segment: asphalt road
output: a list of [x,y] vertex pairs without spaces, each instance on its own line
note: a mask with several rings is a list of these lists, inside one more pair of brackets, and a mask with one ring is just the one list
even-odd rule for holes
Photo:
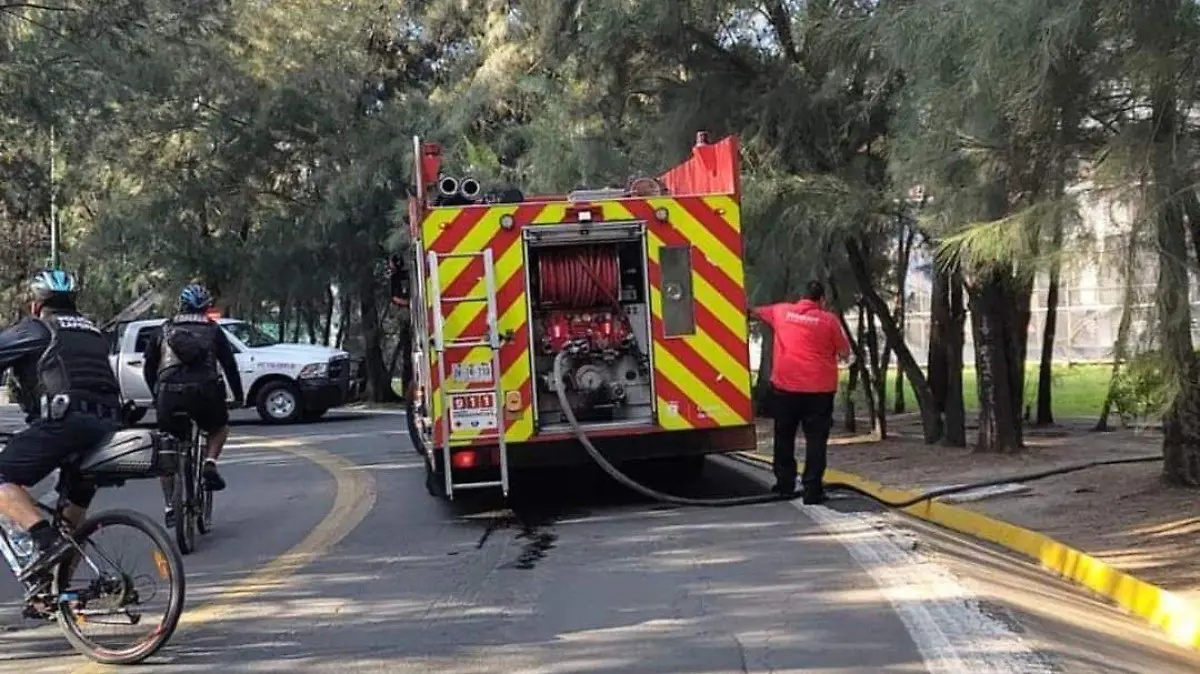
[[[343,412],[319,423],[281,429],[239,422],[222,468],[231,487],[217,496],[216,531],[185,559],[189,587],[185,623],[157,658],[137,671],[538,673],[913,672],[1195,672],[1200,660],[1163,644],[1153,632],[1012,560],[954,537],[901,523],[859,501],[839,501],[818,510],[779,504],[719,509],[669,509],[646,503],[591,471],[546,473],[536,494],[509,504],[483,494],[449,505],[426,495],[420,462],[407,443],[400,414]],[[53,625],[41,626],[20,620],[15,581],[0,581],[0,673],[105,671],[74,655]],[[702,481],[686,489],[689,496],[734,496],[761,491],[762,472],[713,460]],[[95,505],[132,507],[158,515],[162,497],[153,482],[103,492]]]

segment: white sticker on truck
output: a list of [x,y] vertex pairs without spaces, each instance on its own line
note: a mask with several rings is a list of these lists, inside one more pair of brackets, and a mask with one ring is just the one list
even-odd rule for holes
[[473,431],[494,430],[498,427],[495,392],[481,392],[479,393],[455,394],[450,395],[451,404],[450,417],[452,431]]

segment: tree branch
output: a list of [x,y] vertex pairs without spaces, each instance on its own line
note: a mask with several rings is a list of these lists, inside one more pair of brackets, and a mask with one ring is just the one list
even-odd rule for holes
[[781,46],[789,60],[793,63],[799,63],[799,54],[791,27],[791,20],[790,15],[784,5],[783,0],[770,0],[766,5],[766,11]]
[[34,9],[63,12],[78,11],[77,7],[52,6],[35,3],[21,2],[5,2],[0,4],[0,11],[11,11],[21,9]]

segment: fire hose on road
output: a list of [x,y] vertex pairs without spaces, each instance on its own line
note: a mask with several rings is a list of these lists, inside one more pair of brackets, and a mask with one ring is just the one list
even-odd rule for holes
[[[623,473],[604,457],[591,441],[577,420],[563,386],[555,386],[557,395],[564,414],[575,435],[589,455],[608,475],[621,484],[649,498],[665,503],[690,506],[729,507],[791,500],[802,495],[799,491],[794,497],[774,493],[751,496],[716,499],[703,499],[683,497],[660,492],[635,481]],[[892,501],[881,498],[855,485],[841,482],[826,482],[823,487],[828,491],[845,491],[852,492],[891,508],[903,509],[922,502],[949,495],[972,491],[988,487],[1032,481],[1102,466],[1161,461],[1163,456],[1157,454],[1144,456],[1082,463],[1033,473],[931,490],[909,499],[901,501]],[[569,356],[563,352],[556,356],[554,363],[554,379],[560,383],[563,379],[563,364]]]

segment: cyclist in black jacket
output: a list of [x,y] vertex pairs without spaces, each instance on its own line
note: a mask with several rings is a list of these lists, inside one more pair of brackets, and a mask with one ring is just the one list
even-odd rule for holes
[[[212,306],[212,297],[202,285],[192,284],[181,291],[179,313],[163,324],[161,332],[154,335],[146,348],[143,375],[156,400],[156,415],[159,429],[186,440],[186,426],[177,422],[173,415],[183,411],[208,436],[204,469],[205,486],[215,492],[227,487],[216,466],[229,432],[229,417],[224,387],[218,367],[222,370],[233,394],[236,407],[241,405],[244,398],[238,367],[232,348],[222,328],[204,312]],[[163,477],[162,483],[166,502],[165,517],[168,528],[175,525],[172,503],[174,481]]]
[[[0,454],[0,512],[30,534],[38,554],[19,575],[20,580],[28,581],[51,569],[71,547],[69,542],[51,526],[26,490],[86,451],[107,440],[120,426],[120,389],[109,360],[109,342],[94,324],[76,310],[76,282],[69,273],[59,270],[38,271],[30,283],[32,316],[0,333],[0,373],[11,368],[19,389],[18,401],[30,426],[13,436]],[[65,495],[70,503],[64,514],[74,527],[81,524],[96,492],[95,487],[79,485]]]

